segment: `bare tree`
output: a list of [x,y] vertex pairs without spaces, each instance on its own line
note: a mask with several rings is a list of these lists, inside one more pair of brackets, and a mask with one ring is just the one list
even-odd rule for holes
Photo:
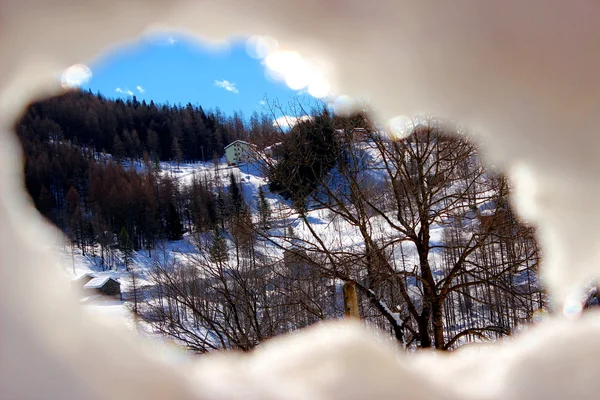
[[160,332],[172,336],[196,352],[233,348],[248,351],[270,337],[343,315],[342,286],[353,286],[359,294],[360,315],[370,324],[390,332],[405,348],[432,347],[447,351],[470,341],[494,339],[511,333],[518,326],[529,321],[536,310],[545,306],[536,273],[540,257],[531,228],[519,223],[509,207],[510,186],[503,176],[486,170],[475,147],[462,132],[432,118],[415,121],[411,137],[396,141],[373,129],[362,115],[341,118],[324,114],[299,123],[286,136],[285,150],[292,143],[300,146],[281,159],[262,164],[270,169],[282,162],[291,163],[270,176],[289,197],[288,206],[281,201],[269,211],[269,220],[251,214],[251,207],[242,203],[235,178],[215,173],[210,186],[217,192],[212,225],[208,216],[195,226],[211,228],[215,233],[195,231],[196,250],[157,260],[150,276],[153,286],[140,307],[140,315]]
[[[436,119],[415,121],[412,135],[403,140],[392,140],[378,132],[348,123],[335,129],[338,143],[344,150],[331,174],[320,175],[317,187],[298,210],[297,216],[310,234],[302,239],[304,251],[323,254],[322,272],[347,282],[353,282],[366,301],[363,305],[365,316],[381,327],[380,316],[398,339],[408,345],[448,349],[468,339],[496,337],[510,333],[514,326],[529,320],[533,311],[544,306],[535,276],[539,255],[531,229],[519,225],[507,204],[508,189],[505,179],[486,170],[478,156],[477,150],[463,132],[450,136]],[[340,218],[350,231],[345,236],[347,243],[335,243],[330,234],[315,224],[314,216],[327,209],[332,219]],[[465,310],[461,314],[455,311],[459,305]]]

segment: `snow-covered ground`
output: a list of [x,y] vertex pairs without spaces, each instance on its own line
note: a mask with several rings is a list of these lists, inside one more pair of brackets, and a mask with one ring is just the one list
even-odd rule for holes
[[[115,264],[117,268],[110,270],[102,267],[99,247],[90,254],[83,255],[80,249],[65,243],[57,248],[63,270],[68,279],[74,280],[92,272],[98,281],[110,277],[118,280],[121,285],[122,300],[95,294],[90,290],[86,290],[78,295],[81,305],[85,310],[110,323],[118,323],[126,325],[130,329],[135,329],[143,333],[149,333],[149,328],[134,318],[128,303],[131,297],[132,273],[125,268],[118,260]],[[175,177],[182,186],[191,184],[193,177],[207,174],[216,179],[217,184],[224,187],[229,186],[229,177],[232,172],[239,181],[245,199],[251,205],[255,204],[258,198],[258,189],[261,185],[266,192],[268,200],[273,205],[278,202],[278,197],[273,195],[268,192],[267,180],[256,165],[251,164],[236,166],[228,166],[223,158],[217,166],[213,162],[201,163],[182,163],[178,165],[162,161],[160,173],[164,175]],[[151,267],[157,258],[177,259],[188,253],[198,251],[190,235],[186,234],[181,241],[164,241],[159,243],[150,255],[145,249],[133,253],[131,270],[135,271],[136,277],[136,286],[141,287],[150,285],[149,274]],[[124,162],[126,166],[140,172],[146,167],[140,162]]]
[[[237,166],[228,166],[223,158],[218,164],[212,162],[175,164],[165,162],[160,165],[160,174],[175,177],[180,185],[189,186],[194,178],[207,176],[218,186],[227,190],[232,172],[239,182],[243,197],[256,214],[259,188],[262,188],[271,207],[273,222],[269,232],[271,241],[288,236],[288,227],[293,227],[294,235],[308,248],[317,243],[314,238],[313,232],[318,235],[327,248],[341,253],[348,250],[354,252],[364,246],[364,241],[357,227],[350,224],[328,210],[315,208],[307,212],[306,219],[310,225],[310,229],[293,209],[288,201],[269,191],[268,182],[259,163],[250,163]],[[86,311],[113,322],[125,324],[128,328],[151,334],[151,329],[133,318],[128,302],[131,298],[132,287],[132,274],[117,261],[118,268],[114,270],[104,270],[100,264],[99,248],[92,254],[83,255],[76,247],[67,245],[59,249],[65,274],[74,279],[88,273],[94,273],[99,280],[110,276],[121,283],[122,299],[107,299],[100,295],[81,296],[81,304]],[[181,241],[162,241],[150,254],[145,250],[134,252],[132,259],[132,269],[136,272],[136,287],[147,287],[152,284],[150,278],[151,269],[157,258],[168,259],[178,259],[198,252],[193,236],[186,234]],[[407,265],[411,266],[419,264],[413,243],[400,241],[391,248],[396,268],[403,269]],[[374,216],[370,219],[371,236],[376,239],[391,240],[398,234],[382,217]],[[381,168],[369,168],[369,164],[377,166],[377,153],[365,147],[365,175],[369,175],[371,182],[384,179],[380,174]],[[274,257],[282,257],[282,252],[280,248],[265,241],[259,242],[258,246],[261,253]],[[434,275],[444,276],[442,270],[435,270],[443,265],[441,251],[432,250],[429,255]],[[429,239],[434,246],[443,242],[444,228],[438,225],[432,225]],[[141,173],[145,167],[142,162],[125,163]],[[408,288],[408,292],[419,298],[419,289],[416,284]]]

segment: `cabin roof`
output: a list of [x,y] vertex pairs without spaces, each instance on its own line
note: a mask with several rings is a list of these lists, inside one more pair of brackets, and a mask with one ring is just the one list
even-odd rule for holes
[[85,287],[83,288],[90,289],[98,289],[104,286],[109,280],[113,280],[115,282],[120,285],[120,283],[116,279],[109,276],[105,276],[101,277],[97,277],[91,280],[83,286]]
[[86,277],[88,277],[92,279],[97,277],[96,274],[89,272],[88,272],[72,279],[72,281],[78,281]]

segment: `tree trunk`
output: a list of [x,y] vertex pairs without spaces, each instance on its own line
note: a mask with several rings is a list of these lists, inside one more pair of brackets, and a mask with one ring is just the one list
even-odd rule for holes
[[[432,343],[431,337],[429,331],[429,325],[431,320],[434,304],[436,300],[435,288],[435,284],[428,259],[429,248],[427,243],[421,243],[417,242],[416,245],[419,256],[420,265],[420,274],[424,281],[422,282],[423,290],[423,309],[420,317],[418,320],[419,335],[421,344],[421,347],[426,348],[431,347]],[[420,235],[425,237],[425,242],[428,242],[428,233]],[[429,229],[425,225],[422,229]]]
[[432,344],[430,335],[429,334],[429,314],[423,313],[417,320],[420,345],[421,348],[430,348]]
[[438,299],[432,303],[432,321],[434,333],[435,348],[440,350],[444,348],[444,331],[442,306],[441,301]]

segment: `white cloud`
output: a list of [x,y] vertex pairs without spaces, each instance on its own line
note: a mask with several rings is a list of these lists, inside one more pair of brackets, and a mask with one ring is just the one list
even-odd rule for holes
[[139,92],[141,93],[145,93],[145,89],[141,86],[137,85],[139,86],[136,87]]
[[170,36],[169,37],[168,39],[169,45],[175,45],[173,44],[177,43],[177,41],[174,37]]
[[259,103],[260,106],[262,106],[266,105],[266,101],[265,100],[261,100]]
[[218,81],[220,80],[215,80],[214,83],[215,86],[220,87],[230,92],[237,94],[239,93],[239,90],[235,87],[235,83],[229,82],[228,80],[224,80]]
[[298,122],[305,121],[309,121],[313,118],[310,116],[306,115],[299,117],[285,115],[273,120],[273,126],[277,127],[286,128],[290,128],[297,124]]
[[64,88],[69,88],[78,87],[86,83],[90,80],[92,76],[92,72],[86,65],[80,64],[76,64],[66,69],[63,73],[61,79],[61,83]]
[[116,92],[121,94],[125,94],[129,96],[133,96],[135,94],[130,90],[126,88],[125,90],[124,90],[119,87],[118,86],[115,90]]

